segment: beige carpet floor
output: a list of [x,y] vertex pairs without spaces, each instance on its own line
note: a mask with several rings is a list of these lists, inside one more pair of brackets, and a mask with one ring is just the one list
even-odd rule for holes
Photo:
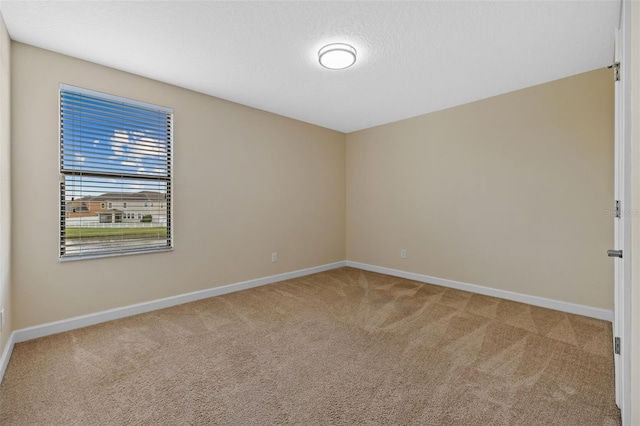
[[17,344],[0,389],[0,425],[13,425],[383,425],[620,425],[619,410],[615,407],[610,323],[532,306],[348,268],[339,269]]

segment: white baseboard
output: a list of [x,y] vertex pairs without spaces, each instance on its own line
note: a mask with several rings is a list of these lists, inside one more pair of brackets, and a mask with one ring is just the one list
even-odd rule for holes
[[472,284],[382,267],[351,261],[342,261],[333,263],[217,287],[123,307],[16,330],[11,334],[0,358],[0,383],[7,367],[15,344],[33,339],[89,326],[109,321],[221,295],[321,272],[346,266],[379,273],[471,292],[538,306],[613,322],[613,311],[533,296]]
[[351,261],[347,261],[346,266],[352,267],[369,271],[442,286],[518,302],[598,319],[613,322],[613,311],[604,309],[555,300],[508,291],[446,279],[382,267]]
[[246,281],[194,292],[146,302],[108,310],[35,326],[16,330],[12,335],[14,344],[37,338],[55,334],[139,314],[166,308],[177,305],[204,299],[277,282],[300,277],[346,266],[345,260],[333,263]]
[[0,383],[1,383],[8,365],[14,346],[15,342],[14,337],[15,339],[15,332],[12,332],[9,337],[7,341],[4,349],[0,358]]

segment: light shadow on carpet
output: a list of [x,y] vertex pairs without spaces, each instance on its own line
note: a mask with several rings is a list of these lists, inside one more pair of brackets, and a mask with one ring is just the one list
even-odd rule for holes
[[0,389],[0,425],[210,425],[338,424],[441,425],[620,425],[620,416],[614,400],[613,357],[611,350],[611,324],[603,321],[350,268],[343,268],[17,344]]

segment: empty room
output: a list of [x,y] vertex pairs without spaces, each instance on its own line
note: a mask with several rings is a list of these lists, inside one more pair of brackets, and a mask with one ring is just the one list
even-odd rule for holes
[[0,425],[355,425],[640,425],[640,341],[637,337],[640,320],[640,89],[639,5],[625,0],[567,1],[34,1],[0,0]]

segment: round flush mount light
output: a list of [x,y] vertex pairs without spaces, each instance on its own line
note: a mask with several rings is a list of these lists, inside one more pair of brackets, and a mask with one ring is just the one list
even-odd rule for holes
[[356,62],[356,52],[355,48],[347,44],[341,43],[334,43],[325,46],[319,50],[318,55],[320,64],[326,68],[336,70],[348,68]]

